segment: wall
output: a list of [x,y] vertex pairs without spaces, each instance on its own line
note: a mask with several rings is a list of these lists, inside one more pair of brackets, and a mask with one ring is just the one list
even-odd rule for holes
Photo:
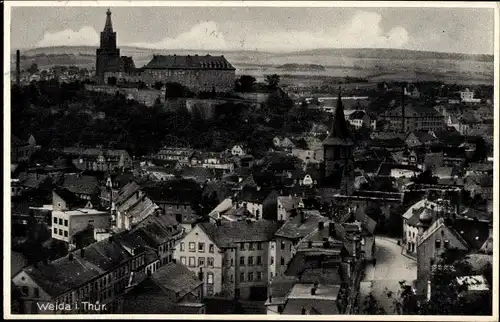
[[[430,278],[431,266],[431,259],[435,259],[439,257],[445,250],[444,243],[445,240],[449,240],[450,248],[457,248],[465,250],[465,247],[458,240],[448,229],[447,227],[443,225],[433,234],[421,244],[417,248],[417,280],[427,280]],[[441,240],[441,245],[438,249],[436,246],[436,240]]]
[[235,70],[229,70],[203,69],[190,70],[150,69],[145,69],[143,73],[143,81],[147,84],[153,84],[159,81],[166,83],[179,83],[187,87],[192,91],[196,92],[203,91],[212,91],[212,87],[218,92],[226,92],[230,91],[234,88],[235,76]]
[[[212,296],[222,291],[222,256],[221,251],[199,226],[195,226],[182,240],[176,244],[173,256],[179,264],[181,263],[188,267],[191,271],[197,274],[199,273],[199,257],[204,259],[203,271],[204,273],[204,296]],[[213,286],[209,286],[207,279],[208,273],[213,273],[214,281]],[[208,257],[212,257],[214,262],[213,267],[208,267]],[[189,265],[189,258],[194,256],[195,260],[194,267]],[[199,252],[198,243],[204,243],[204,252]],[[195,243],[195,248],[193,253],[189,248],[189,243]],[[210,245],[213,245],[214,251],[210,254]],[[185,262],[184,264],[181,258],[185,258]]]
[[[251,243],[238,243],[238,246],[235,251],[235,273],[236,289],[239,290],[240,298],[247,299],[251,296],[251,287],[267,287],[268,283],[268,258],[269,242]],[[253,265],[248,265],[249,257],[253,257]],[[259,266],[257,263],[257,259],[260,255],[262,262]],[[244,259],[244,265],[239,264],[242,256]],[[249,282],[249,274],[253,275],[253,280]],[[240,248],[242,244],[244,244],[244,249]],[[259,273],[261,278],[260,280],[258,279]],[[244,280],[241,279],[243,273]],[[264,298],[268,292],[264,293]]]
[[[282,276],[285,274],[288,264],[293,257],[294,253],[293,252],[294,245],[292,241],[288,239],[279,237],[275,237],[275,239],[269,243],[269,262],[273,272],[273,276]],[[284,261],[284,265],[281,264],[281,257]],[[275,262],[272,264],[270,263]]]

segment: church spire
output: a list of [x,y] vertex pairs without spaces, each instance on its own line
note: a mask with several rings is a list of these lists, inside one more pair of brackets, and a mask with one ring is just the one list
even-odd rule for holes
[[112,23],[111,18],[111,12],[109,7],[106,13],[106,19],[105,26],[103,31],[112,33],[113,31]]
[[351,135],[346,122],[345,117],[341,96],[341,89],[339,86],[339,92],[337,102],[337,106],[335,111],[334,118],[331,130],[327,139],[325,143],[333,145],[352,145],[353,141],[352,140]]

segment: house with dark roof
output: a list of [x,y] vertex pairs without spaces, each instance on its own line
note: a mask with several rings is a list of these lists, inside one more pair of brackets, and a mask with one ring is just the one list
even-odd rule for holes
[[269,273],[271,279],[275,276],[283,276],[288,266],[287,266],[294,256],[295,248],[300,241],[307,236],[317,228],[319,222],[324,222],[328,219],[321,215],[318,210],[314,210],[298,209],[297,214],[293,217],[289,218],[277,231],[271,243],[270,255],[273,259],[270,264]]
[[82,170],[105,171],[111,171],[119,169],[128,169],[132,168],[132,159],[126,150],[114,149],[90,148],[68,147],[63,149],[64,154],[72,158],[72,161],[76,168]]
[[[466,252],[470,249],[470,245],[463,237],[463,235],[454,228],[452,223],[449,219],[441,218],[437,218],[427,229],[419,228],[417,247],[417,292],[420,294],[424,294],[427,290],[428,285],[427,284],[432,275],[432,268],[434,264],[437,264],[440,259],[442,254],[448,249],[456,249]],[[422,215],[420,220],[423,221]]]
[[147,84],[155,84],[156,82],[171,83],[178,83],[189,88],[191,91],[198,92],[206,91],[225,92],[231,91],[234,87],[235,73],[235,69],[227,60],[224,56],[198,55],[173,55],[154,55],[151,61],[145,65],[142,75],[143,81]]
[[410,148],[418,147],[423,146],[427,147],[437,142],[438,141],[436,137],[435,137],[427,131],[413,131],[408,134],[408,135],[405,140],[406,145]]
[[131,291],[124,296],[124,313],[131,314],[204,314],[203,293],[203,282],[198,275],[192,272],[182,264],[172,262],[161,268],[155,272],[150,274]]
[[408,105],[403,109],[400,105],[388,111],[381,116],[384,120],[389,121],[389,130],[401,131],[404,122],[405,127],[403,131],[426,130],[437,130],[441,129],[445,126],[444,117],[434,109],[429,107]]
[[284,222],[288,221],[291,216],[293,211],[300,208],[304,208],[304,204],[301,197],[295,197],[290,195],[288,196],[279,196],[277,199],[277,220]]
[[112,210],[114,214],[114,223],[117,228],[130,230],[134,226],[149,216],[155,213],[159,208],[146,194],[136,182],[132,181],[126,185],[120,190],[112,204]]
[[29,138],[23,140],[11,134],[11,163],[28,162],[37,148],[35,139],[33,135],[30,135]]
[[254,221],[250,220],[240,221],[216,221],[216,223],[201,223],[195,226],[176,246],[174,257],[177,261],[186,265],[195,273],[204,272],[205,280],[205,296],[211,297],[215,295],[230,299],[238,298],[247,299],[264,299],[267,295],[267,283],[269,279],[268,271],[269,263],[269,243],[272,239],[279,226],[276,222],[265,220]]
[[262,189],[259,187],[253,188],[247,186],[240,191],[237,195],[235,199],[235,208],[245,208],[252,214],[255,219],[272,219],[276,218],[276,214],[277,200],[279,194],[276,190]]
[[69,174],[64,176],[60,185],[63,188],[73,193],[82,199],[91,200],[95,200],[100,193],[100,184],[98,178],[94,176],[83,175],[77,174]]
[[[134,272],[142,269],[144,265],[144,252],[139,249],[132,254],[128,252],[116,241],[110,238],[93,244],[69,254],[52,262],[48,261],[29,266],[23,269],[11,279],[15,287],[21,291],[24,308],[24,312],[31,313],[61,314],[90,313],[96,313],[77,304],[87,300],[92,303],[100,302],[103,313],[120,313],[123,309],[117,299],[124,294],[131,281]],[[41,307],[36,303],[65,303],[69,306],[57,307],[51,306]]]

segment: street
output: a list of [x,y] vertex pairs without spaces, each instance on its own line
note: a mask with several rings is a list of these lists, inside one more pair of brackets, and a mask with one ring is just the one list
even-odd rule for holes
[[362,282],[363,286],[360,291],[361,298],[360,300],[362,303],[371,290],[378,303],[385,309],[388,314],[394,314],[393,300],[388,298],[386,288],[396,293],[400,290],[399,282],[405,280],[407,284],[411,284],[417,277],[417,262],[401,254],[401,247],[397,245],[397,240],[385,237],[377,236],[375,241],[376,247],[375,257],[377,259],[375,268],[372,263],[368,263],[365,272],[365,276]]

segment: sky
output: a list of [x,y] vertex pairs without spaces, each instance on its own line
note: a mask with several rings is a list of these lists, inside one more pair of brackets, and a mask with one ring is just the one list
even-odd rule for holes
[[[473,54],[494,54],[494,9],[450,8],[288,8],[230,7],[111,7],[113,27],[117,34],[117,46],[136,46],[157,49],[242,50],[255,50],[279,52],[306,50],[320,48],[391,48]],[[11,47],[22,49],[56,46],[98,45],[100,33],[104,26],[107,7],[13,7],[11,14]]]

